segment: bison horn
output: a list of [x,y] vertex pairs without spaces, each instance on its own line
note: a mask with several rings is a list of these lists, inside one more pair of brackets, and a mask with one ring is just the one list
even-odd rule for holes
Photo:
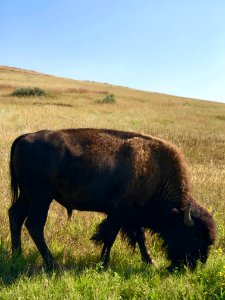
[[185,208],[184,213],[184,224],[188,227],[190,227],[194,225],[194,222],[191,218],[190,209],[191,211],[191,206],[190,204]]

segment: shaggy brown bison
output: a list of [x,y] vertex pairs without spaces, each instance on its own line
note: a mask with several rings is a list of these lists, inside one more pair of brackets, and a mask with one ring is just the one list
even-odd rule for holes
[[11,178],[11,187],[13,195],[13,203],[9,210],[9,215],[12,245],[12,252],[21,252],[21,229],[24,222],[33,240],[47,265],[52,267],[55,263],[54,259],[46,244],[43,232],[50,204],[54,198],[70,212],[74,209],[86,211],[93,211],[105,213],[107,217],[98,227],[97,233],[92,238],[98,243],[104,243],[101,256],[104,264],[108,263],[111,248],[120,228],[133,246],[138,243],[143,261],[151,263],[152,261],[145,246],[144,230],[147,228],[161,236],[172,266],[189,265],[194,268],[198,260],[204,263],[208,257],[209,247],[215,240],[215,223],[210,213],[196,202],[191,194],[188,171],[184,157],[177,147],[161,139],[146,135],[136,133],[102,129],[66,129],[53,131],[47,130],[26,134],[17,138],[12,145],[10,162]]

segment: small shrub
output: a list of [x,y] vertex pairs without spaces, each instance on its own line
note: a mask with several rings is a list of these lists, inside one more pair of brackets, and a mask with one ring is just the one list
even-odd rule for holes
[[44,90],[40,88],[36,87],[32,88],[28,87],[29,88],[17,88],[17,89],[13,91],[12,96],[21,97],[32,97],[30,96],[36,97],[40,97],[48,95],[46,94],[48,93]]
[[218,115],[214,117],[217,119],[223,121],[225,121],[225,116],[223,115]]
[[116,98],[114,94],[107,94],[106,96],[99,100],[98,99],[98,103],[104,103],[109,104],[114,103],[116,102]]

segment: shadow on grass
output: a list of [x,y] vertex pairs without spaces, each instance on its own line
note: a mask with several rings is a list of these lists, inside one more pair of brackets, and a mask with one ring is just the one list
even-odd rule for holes
[[1,282],[5,285],[9,285],[16,281],[18,277],[19,277],[23,274],[29,276],[31,276],[37,272],[38,272],[38,268],[35,265],[36,259],[37,261],[38,253],[36,252],[31,252],[26,258],[22,255],[18,256],[18,255],[11,256],[11,254],[8,247],[7,248],[3,241],[0,241],[0,282]]
[[67,107],[73,107],[73,105],[64,103],[60,103],[48,102],[34,102],[31,104],[38,106],[47,106],[45,105],[50,106],[48,105],[52,106],[56,106]]
[[60,252],[56,257],[57,261],[62,265],[62,269],[47,270],[45,267],[38,251],[34,251],[25,256],[21,255],[20,256],[16,255],[11,256],[10,252],[2,240],[0,240],[0,281],[3,285],[8,286],[13,284],[21,277],[25,277],[29,278],[42,275],[43,272],[51,277],[54,272],[59,277],[64,275],[64,272],[71,272],[75,276],[79,276],[88,270],[93,270],[98,273],[107,272],[117,273],[125,279],[129,279],[132,275],[138,274],[144,276],[150,276],[157,272],[161,278],[168,276],[168,271],[164,268],[156,268],[139,263],[134,264],[119,259],[115,253],[115,258],[112,257],[108,268],[106,269],[102,266],[99,259],[99,255],[93,254],[82,256],[73,256],[68,253],[64,255]]

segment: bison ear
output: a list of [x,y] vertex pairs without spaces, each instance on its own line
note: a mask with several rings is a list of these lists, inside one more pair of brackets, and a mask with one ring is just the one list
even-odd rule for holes
[[180,218],[180,211],[176,208],[172,208],[170,212],[171,217],[170,220],[172,223],[177,222],[178,218]]

